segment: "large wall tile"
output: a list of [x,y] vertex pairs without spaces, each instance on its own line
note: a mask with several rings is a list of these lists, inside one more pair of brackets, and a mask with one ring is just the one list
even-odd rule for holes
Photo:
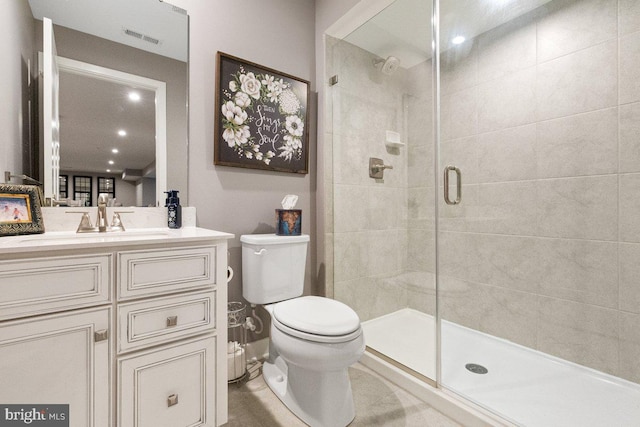
[[[462,174],[463,184],[472,184],[477,183],[478,169],[478,139],[475,135],[471,137],[442,141],[440,145],[439,162],[440,160],[440,168],[444,170],[444,166],[453,165],[459,168]],[[451,179],[453,179],[453,173],[451,173]]]
[[366,137],[358,136],[345,136],[338,134],[333,134],[333,151],[334,157],[330,160],[333,166],[334,180],[335,184],[354,185],[367,185],[369,180],[368,171],[368,151],[365,144],[367,141]]
[[539,350],[585,366],[616,375],[619,367],[618,358],[619,343],[618,338],[618,316],[616,311],[609,309],[558,299],[543,297],[539,297],[539,312],[537,341]]
[[410,229],[407,234],[407,259],[406,268],[411,271],[424,272],[435,272],[435,242],[433,229]]
[[477,329],[491,335],[533,348],[538,344],[536,334],[538,319],[538,315],[536,302],[538,297],[534,294],[497,287],[479,285],[481,292],[481,298],[478,302],[483,306]]
[[448,50],[441,53],[440,59],[441,73],[441,91],[442,95],[447,95],[464,89],[468,89],[476,85],[478,81],[478,51],[475,40],[467,40],[464,44],[452,47]]
[[536,229],[536,181],[519,181],[490,184],[478,184],[477,209],[477,215],[474,219],[473,227],[476,231],[500,234],[535,235]]
[[383,231],[372,231],[367,233],[368,266],[367,267],[368,275],[373,276],[383,275],[388,277],[397,275],[400,271],[400,258],[406,257],[407,245],[401,245],[400,233],[396,230],[385,230]]
[[480,133],[484,133],[535,122],[536,78],[536,67],[531,67],[479,85],[478,90],[478,129]]
[[557,0],[544,6],[548,9],[548,14],[540,19],[538,23],[538,62],[540,63],[617,37],[617,0]]
[[423,145],[414,146],[410,144],[407,149],[408,150],[407,161],[407,183],[409,188],[434,186],[434,175],[433,171],[434,167],[434,150],[433,146]]
[[441,96],[441,140],[445,140],[456,139],[476,134],[478,127],[478,92],[476,86],[453,93]]
[[549,296],[616,309],[618,305],[618,270],[617,242],[603,242],[587,240],[552,239],[538,239],[538,245],[540,257],[538,267],[540,274],[540,294]]
[[640,243],[640,174],[624,174],[620,176],[619,202],[620,208],[620,241],[625,242],[631,242]]
[[619,32],[620,36],[624,36],[633,32],[640,31],[640,3],[636,0],[618,0],[619,20]]
[[369,222],[367,228],[371,230],[406,229],[407,223],[407,191],[403,188],[395,188],[386,186],[367,187],[368,193]]
[[434,200],[434,187],[418,187],[408,189],[408,217],[412,220],[430,219],[435,217]]
[[620,376],[630,381],[640,383],[640,334],[637,333],[640,329],[640,315],[634,314],[620,313]]
[[620,154],[619,165],[619,170],[621,173],[630,172],[640,172],[640,103],[631,103],[633,104],[621,105],[619,108],[620,112],[619,123],[619,150]]
[[477,330],[485,310],[480,302],[483,298],[483,290],[480,284],[462,280],[446,275],[442,275],[439,279],[439,286],[438,295],[442,319],[462,325]]
[[334,233],[334,279],[336,283],[346,281],[368,276],[368,246],[369,240],[366,232],[360,232],[358,233]]
[[631,244],[619,243],[620,272],[619,309],[625,311],[640,314],[640,244]]
[[336,184],[334,187],[334,231],[337,233],[346,232],[361,231],[366,230],[370,222],[369,219],[368,194],[366,187],[351,185],[342,185]]
[[534,66],[536,62],[536,26],[531,13],[515,19],[483,34],[479,37],[478,48],[478,81],[483,82],[508,75],[520,70]]
[[618,116],[616,107],[547,121],[539,122],[537,126],[537,161],[538,177],[545,178],[593,175],[617,173],[618,164]]
[[531,124],[499,131],[481,134],[478,143],[478,183],[524,180],[529,180],[537,178],[536,163],[536,124]]
[[[438,188],[438,194],[437,198],[439,206],[438,217],[440,230],[445,231],[476,231],[478,222],[478,185],[469,185],[463,184],[461,189],[462,195],[460,204],[454,205],[448,205],[444,202],[443,187]],[[456,189],[455,184],[449,186],[449,197],[454,200],[456,196]]]
[[439,232],[439,252],[438,265],[442,276],[467,281],[473,281],[478,277],[480,259],[477,256],[477,235],[470,233],[444,232]]
[[615,106],[617,102],[617,41],[613,40],[538,65],[538,69],[536,85],[536,114],[538,120],[544,120],[576,114]]
[[538,181],[538,236],[602,240],[617,240],[618,225],[617,220],[617,179],[616,175],[606,176],[542,180]]
[[540,268],[540,254],[538,253],[537,238],[488,234],[479,234],[477,238],[477,253],[479,268],[477,281],[487,284],[515,290],[519,290],[531,293],[537,293],[542,272]]
[[640,80],[638,77],[638,68],[640,68],[640,32],[636,32],[624,37],[620,39],[620,52],[619,79],[620,91],[619,100],[620,104],[640,101]]

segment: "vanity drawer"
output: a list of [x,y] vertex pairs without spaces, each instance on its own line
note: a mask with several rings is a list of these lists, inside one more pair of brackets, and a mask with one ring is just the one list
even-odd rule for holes
[[176,248],[164,250],[146,250],[121,252],[117,254],[118,282],[118,296],[120,300],[149,296],[159,295],[213,286],[216,282],[216,247],[212,246],[202,247]]
[[110,301],[110,291],[112,254],[99,254],[101,255],[55,257],[0,261],[0,320],[25,316],[41,314],[96,305]]
[[133,303],[123,303],[118,306],[118,352],[124,352],[167,342],[215,330],[215,304],[216,294],[214,290],[175,297],[165,297]]
[[181,342],[177,345],[135,354],[118,359],[118,427],[166,426],[177,427],[216,426],[216,381],[226,381],[225,377],[215,370],[216,336],[206,336],[197,340]]

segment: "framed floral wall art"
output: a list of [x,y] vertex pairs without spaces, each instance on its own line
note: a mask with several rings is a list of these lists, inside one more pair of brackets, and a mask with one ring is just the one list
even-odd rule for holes
[[310,86],[308,81],[219,52],[217,56],[217,72],[214,164],[219,165],[297,173],[304,174],[308,173],[309,116],[308,107]]

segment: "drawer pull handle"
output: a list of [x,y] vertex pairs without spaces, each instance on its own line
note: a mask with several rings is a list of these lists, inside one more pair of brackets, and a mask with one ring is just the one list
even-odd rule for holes
[[171,327],[176,326],[178,321],[178,317],[176,316],[169,316],[168,318],[167,316],[166,323],[167,327]]
[[108,330],[106,329],[102,330],[96,331],[94,333],[94,342],[98,342],[103,341],[108,339]]
[[176,394],[172,394],[168,396],[167,401],[168,407],[174,406],[174,405],[178,404],[178,395]]

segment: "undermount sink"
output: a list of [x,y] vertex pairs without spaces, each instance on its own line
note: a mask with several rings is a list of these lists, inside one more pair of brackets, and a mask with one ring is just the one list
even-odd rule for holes
[[132,230],[113,232],[102,232],[83,233],[69,232],[52,232],[20,238],[20,243],[31,244],[35,242],[48,243],[59,243],[77,241],[94,241],[98,242],[111,241],[125,241],[141,239],[157,239],[169,237],[171,233],[167,230],[148,230],[141,229],[137,230]]

